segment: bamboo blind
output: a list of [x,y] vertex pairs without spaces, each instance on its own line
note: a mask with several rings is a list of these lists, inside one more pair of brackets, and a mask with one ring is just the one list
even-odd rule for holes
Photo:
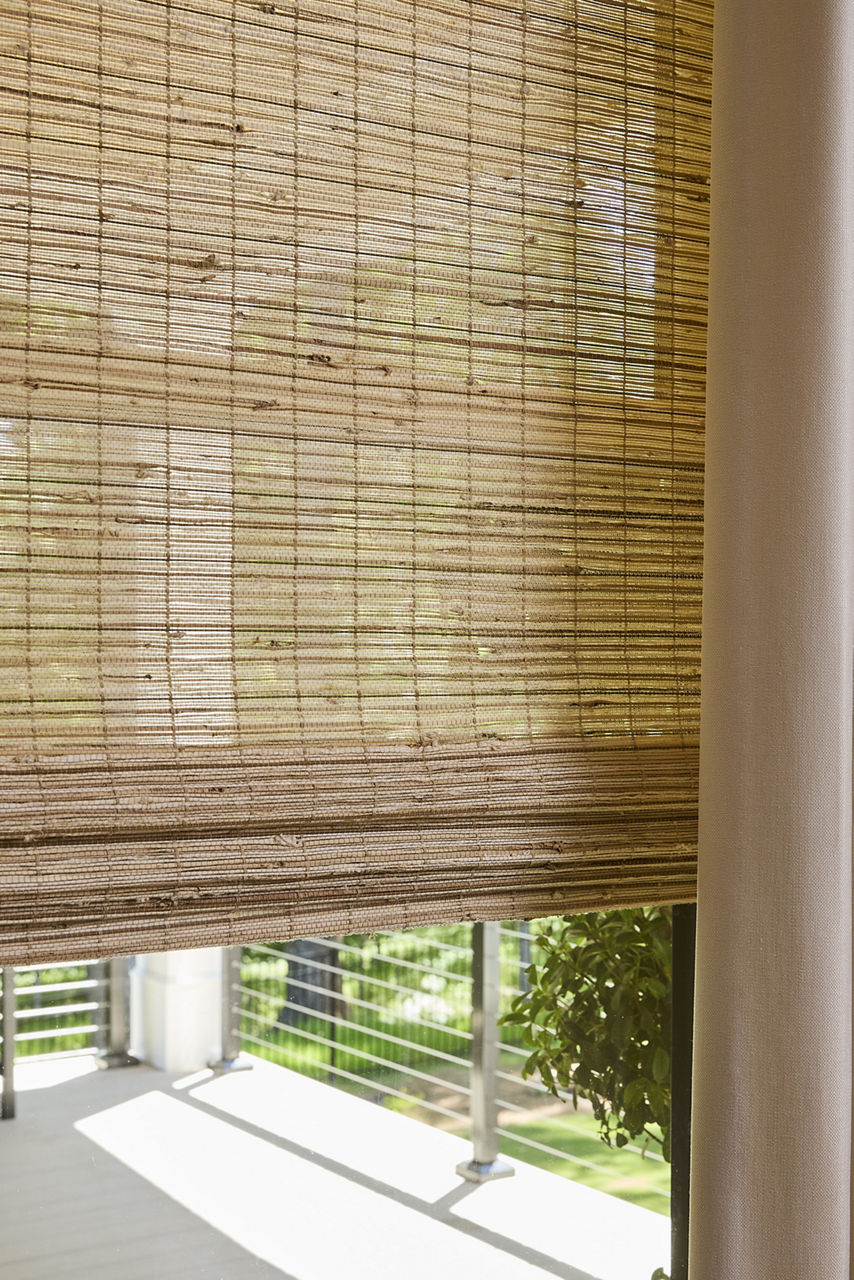
[[694,890],[711,0],[4,0],[3,33],[3,396],[0,450],[3,477],[0,934],[3,964],[475,918],[520,918],[602,905],[687,899]]

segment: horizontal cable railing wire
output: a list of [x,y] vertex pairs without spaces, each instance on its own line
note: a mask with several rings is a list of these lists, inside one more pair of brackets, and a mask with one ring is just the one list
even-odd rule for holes
[[[53,1041],[60,1042],[73,1037],[95,1035],[99,1029],[97,1023],[87,1022],[64,1028],[50,1028],[24,1032],[16,1031],[16,1056],[21,1056],[21,1046],[29,1042],[42,1041]],[[59,1056],[64,1052],[61,1048],[39,1056]],[[95,1052],[94,1046],[90,1051]]]
[[[431,938],[430,945],[437,950],[444,951],[451,951],[464,956],[469,956],[471,951],[471,946],[452,943],[436,938]],[[382,930],[374,931],[373,937],[394,939],[400,936],[400,931]]]
[[[396,966],[440,977],[447,977],[447,970],[410,960],[384,951],[382,957],[384,961]],[[335,941],[334,945],[340,950],[361,955],[362,949],[342,941]],[[448,947],[441,945],[435,949],[451,951],[467,960],[471,951],[461,947]],[[455,974],[456,979],[470,984],[472,980],[471,974]],[[309,942],[325,943],[327,939],[308,939]],[[387,934],[382,936],[393,938],[407,935],[396,934]],[[369,935],[373,937],[379,935]]]

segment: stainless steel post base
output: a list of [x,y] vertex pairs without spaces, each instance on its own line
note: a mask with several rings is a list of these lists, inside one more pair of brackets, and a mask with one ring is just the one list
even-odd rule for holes
[[515,1172],[513,1166],[501,1160],[496,1160],[486,1163],[471,1160],[460,1164],[456,1167],[457,1174],[468,1181],[475,1183],[483,1183],[501,1178],[513,1176]]
[[232,1058],[222,1058],[208,1064],[209,1069],[218,1074],[223,1074],[253,1070],[253,1064],[238,1057]]
[[140,1065],[140,1060],[134,1056],[124,1051],[110,1051],[97,1055],[95,1059],[96,1065],[99,1069],[107,1070],[124,1067],[128,1067]]

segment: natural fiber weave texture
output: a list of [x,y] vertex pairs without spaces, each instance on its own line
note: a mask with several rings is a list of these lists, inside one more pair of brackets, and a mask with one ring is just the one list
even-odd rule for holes
[[2,627],[0,959],[6,963],[475,918],[499,918],[692,896],[694,886],[711,0],[542,0],[517,6],[477,0],[101,0],[5,0],[3,30],[3,419]]

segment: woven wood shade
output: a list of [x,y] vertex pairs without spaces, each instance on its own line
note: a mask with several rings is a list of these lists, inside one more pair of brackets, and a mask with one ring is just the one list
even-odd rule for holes
[[526,918],[548,912],[691,897],[694,888],[711,5],[703,0],[544,0],[516,5],[470,0],[100,0],[7,0],[3,17],[4,339],[0,464],[3,474],[0,938],[3,964],[475,918]]

